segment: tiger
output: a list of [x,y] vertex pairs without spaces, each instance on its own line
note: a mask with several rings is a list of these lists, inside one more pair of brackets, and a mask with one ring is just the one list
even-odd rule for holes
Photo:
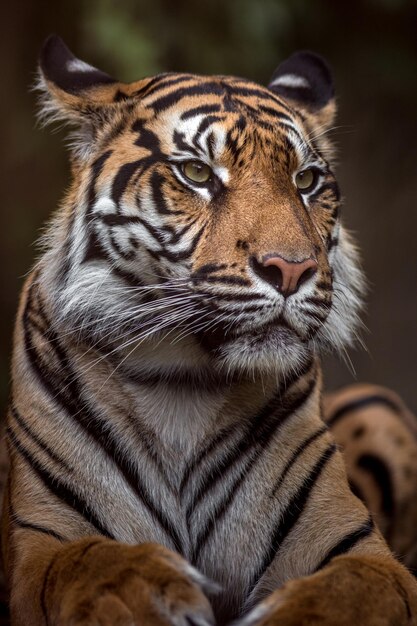
[[350,488],[343,456],[323,419],[321,354],[328,349],[341,349],[354,341],[359,322],[364,284],[356,247],[340,220],[341,195],[333,170],[333,150],[328,137],[336,112],[333,78],[327,62],[313,52],[299,51],[280,63],[266,87],[240,77],[166,73],[125,84],[74,56],[57,35],[46,40],[40,56],[39,82],[43,121],[69,123],[72,182],[43,239],[44,249],[23,288],[15,326],[11,398],[6,427],[10,464],[3,516],[2,544],[10,591],[12,626],[204,626],[234,624],[241,626],[417,625],[417,583],[409,571],[394,557],[367,507]]
[[348,478],[351,488],[367,505],[384,537],[393,551],[412,572],[417,576],[417,501],[415,495],[417,491],[417,420],[399,396],[391,390],[377,385],[357,383],[334,392],[323,395],[324,419],[331,430],[345,461]]

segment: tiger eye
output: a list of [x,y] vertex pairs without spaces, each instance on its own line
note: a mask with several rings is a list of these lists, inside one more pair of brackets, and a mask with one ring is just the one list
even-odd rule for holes
[[298,189],[302,191],[306,191],[311,188],[314,184],[316,179],[316,175],[314,169],[305,169],[305,170],[298,172],[295,177],[295,182]]
[[187,161],[182,166],[182,170],[184,174],[187,178],[193,182],[201,184],[205,183],[209,181],[212,175],[212,171],[210,167],[204,163],[199,161]]

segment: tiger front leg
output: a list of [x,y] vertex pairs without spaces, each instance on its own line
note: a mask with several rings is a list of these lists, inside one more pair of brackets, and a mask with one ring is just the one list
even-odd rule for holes
[[[61,547],[53,556],[38,583],[38,599],[43,615],[36,621],[34,611],[30,620],[31,626],[128,626],[145,625],[152,626],[208,626],[214,622],[211,606],[202,589],[207,584],[205,579],[179,555],[158,544],[145,544],[134,546],[119,543],[99,537],[90,537]],[[20,596],[20,602],[15,600],[12,615],[12,626],[28,626],[25,610],[21,611],[23,602],[27,605],[34,600]],[[21,580],[20,591],[26,585]]]
[[240,622],[241,626],[417,626],[417,583],[405,568],[391,557],[363,556],[339,556],[319,572],[307,577],[290,581],[261,602]]

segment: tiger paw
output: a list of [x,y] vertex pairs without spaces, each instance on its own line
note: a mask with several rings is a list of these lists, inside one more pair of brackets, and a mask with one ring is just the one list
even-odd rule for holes
[[308,577],[290,581],[253,608],[248,615],[239,622],[238,626],[353,626],[416,626],[417,620],[416,586],[402,567],[395,563],[393,569],[378,567],[383,559],[339,557],[322,571]]
[[214,623],[211,606],[202,589],[210,588],[210,583],[180,556],[158,544],[146,544],[131,546],[97,538],[91,538],[76,543],[61,551],[52,563],[46,578],[43,601],[49,625],[58,626],[136,626],[140,625],[159,626],[208,626]]

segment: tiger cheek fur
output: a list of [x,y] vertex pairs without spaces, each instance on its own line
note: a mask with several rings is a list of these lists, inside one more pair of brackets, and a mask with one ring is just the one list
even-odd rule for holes
[[335,111],[332,81],[325,61],[310,53],[297,53],[280,65],[267,89],[241,78],[169,73],[125,85],[74,57],[58,37],[47,40],[41,57],[40,86],[45,120],[64,120],[72,124],[72,185],[45,238],[45,251],[24,287],[17,319],[13,358],[13,387],[7,428],[11,466],[3,524],[3,540],[10,582],[12,626],[156,625],[196,626],[242,620],[252,624],[330,624],[338,620],[333,580],[341,606],[348,606],[362,593],[367,597],[338,623],[362,626],[416,624],[415,581],[392,556],[365,506],[350,491],[341,455],[321,417],[320,348],[345,346],[354,336],[363,285],[355,250],[340,221],[338,188],[331,167],[331,148],[323,132],[331,125]]

